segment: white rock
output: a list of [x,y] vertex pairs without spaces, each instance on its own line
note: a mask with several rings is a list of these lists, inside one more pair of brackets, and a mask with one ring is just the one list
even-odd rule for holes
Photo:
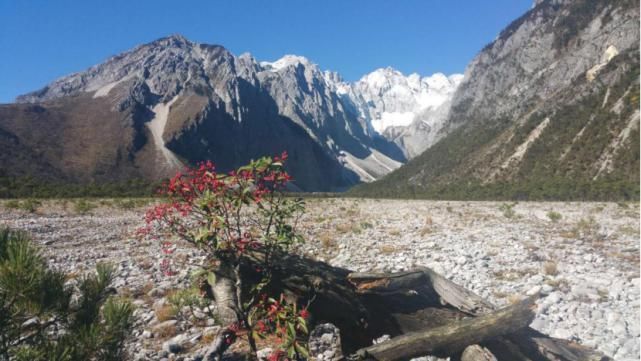
[[564,339],[569,339],[567,340],[573,339],[574,335],[570,330],[563,328],[558,328],[554,330],[553,330],[551,335],[554,337]]
[[467,257],[463,256],[459,256],[461,257],[457,257],[455,261],[457,265],[462,265],[466,264],[468,260]]
[[531,288],[526,292],[526,295],[531,296],[537,294],[539,294],[541,291],[541,286],[535,286]]

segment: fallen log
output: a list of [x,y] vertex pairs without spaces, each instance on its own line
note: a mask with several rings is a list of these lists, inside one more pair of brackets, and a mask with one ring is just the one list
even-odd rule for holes
[[408,292],[410,290],[427,292],[434,291],[440,298],[441,304],[445,305],[448,304],[466,313],[473,315],[477,315],[491,311],[495,308],[492,305],[472,292],[448,280],[443,276],[428,268],[420,268],[411,271],[392,274],[368,273],[352,273],[348,275],[348,279],[356,288],[358,292],[363,294],[367,293],[388,294]]
[[[360,294],[392,294],[412,291],[418,294],[422,292],[427,294],[436,293],[443,305],[448,305],[470,315],[479,316],[493,311],[495,306],[474,293],[456,284],[428,268],[421,268],[412,271],[393,274],[367,273],[352,273],[348,277]],[[497,350],[496,353],[511,355],[505,360],[542,360],[565,361],[602,361],[610,359],[599,352],[571,341],[553,338],[543,334],[529,327],[524,327],[524,329],[492,344],[491,350]]]
[[536,297],[531,297],[522,302],[482,316],[469,318],[442,326],[427,330],[408,333],[378,344],[359,350],[353,359],[387,361],[399,360],[428,355],[434,355],[444,357],[456,354],[470,345],[479,343],[500,336],[515,332],[528,326],[535,317],[534,309]]
[[[422,268],[406,272],[389,274],[381,273],[353,273],[346,269],[331,266],[326,263],[290,254],[281,254],[272,275],[272,281],[265,291],[276,296],[283,293],[291,300],[304,304],[313,299],[309,309],[313,318],[309,323],[332,323],[341,330],[341,341],[344,355],[358,355],[359,349],[371,358],[383,357],[387,360],[405,359],[408,353],[418,356],[433,353],[443,356],[459,357],[466,347],[476,344],[489,350],[498,360],[549,361],[609,360],[598,352],[573,342],[551,338],[528,327],[529,322],[521,323],[530,317],[532,311],[528,308],[526,318],[523,304],[497,311],[493,305],[479,296],[428,268]],[[245,285],[251,285],[255,276],[253,262],[241,267]],[[222,272],[216,280],[221,283],[215,293],[225,296],[233,293]],[[504,326],[487,321],[495,317],[507,317],[505,310],[524,312],[510,315],[515,317]],[[392,339],[372,346],[372,340],[388,334]],[[424,344],[425,340],[430,340],[427,346],[412,346],[406,351],[400,351],[404,343],[414,345]],[[260,262],[261,253],[257,251],[252,257],[256,262]],[[388,347],[395,352],[379,351]]]

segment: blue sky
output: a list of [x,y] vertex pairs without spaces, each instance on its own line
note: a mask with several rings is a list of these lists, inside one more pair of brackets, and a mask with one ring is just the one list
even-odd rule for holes
[[436,72],[452,73],[464,71],[466,65],[483,46],[493,40],[499,31],[530,8],[532,0],[494,0],[490,1],[468,0],[289,0],[251,1],[232,0],[174,1],[158,0],[25,0],[0,0],[0,103],[12,102],[16,95],[40,88],[58,77],[87,68],[104,60],[110,56],[166,35],[179,33],[194,41],[222,45],[236,54],[250,52],[259,60],[274,60],[285,54],[304,55],[324,68],[338,71],[346,80],[354,80],[379,67],[391,66],[407,74],[413,72],[426,75]]

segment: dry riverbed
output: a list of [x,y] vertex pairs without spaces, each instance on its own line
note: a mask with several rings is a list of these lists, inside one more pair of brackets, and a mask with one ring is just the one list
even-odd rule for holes
[[[498,305],[505,305],[533,292],[543,293],[532,327],[556,337],[571,339],[596,347],[617,360],[639,360],[639,204],[593,203],[548,203],[446,202],[350,199],[308,199],[308,213],[300,220],[308,241],[301,251],[335,265],[357,270],[402,271],[418,266],[428,266]],[[141,225],[143,209],[109,201],[91,201],[99,207],[75,207],[68,201],[45,201],[34,213],[0,206],[0,225],[27,230],[41,247],[51,265],[78,275],[91,270],[98,261],[108,261],[118,266],[118,275],[114,283],[121,294],[132,299],[137,308],[135,327],[127,347],[132,359],[147,360],[174,359],[194,360],[220,328],[207,316],[207,304],[200,309],[175,311],[168,304],[170,297],[189,284],[189,275],[204,258],[198,251],[180,246],[172,258],[177,275],[165,276],[159,269],[163,257],[158,242],[134,240],[133,231]]]

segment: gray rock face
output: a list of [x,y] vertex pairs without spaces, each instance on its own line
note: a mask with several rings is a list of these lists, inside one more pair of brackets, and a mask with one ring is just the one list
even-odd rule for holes
[[[85,71],[60,78],[40,90],[17,97],[19,103],[45,103],[90,96],[92,102],[107,102],[113,113],[131,113],[128,121],[137,126],[137,144],[126,146],[136,152],[151,139],[154,145],[144,149],[155,165],[150,173],[157,175],[170,175],[181,167],[181,161],[215,160],[224,169],[232,168],[252,158],[286,149],[296,153],[299,164],[293,165],[297,186],[309,190],[335,190],[344,188],[359,181],[372,181],[397,168],[408,158],[414,157],[436,141],[449,107],[449,101],[461,79],[461,75],[446,76],[438,73],[426,78],[413,73],[407,77],[392,68],[378,69],[352,84],[344,82],[338,73],[322,70],[308,59],[300,56],[288,55],[274,62],[258,62],[249,54],[235,56],[220,46],[194,43],[179,35],[173,35],[136,48],[113,57]],[[326,169],[322,175],[311,167]],[[69,112],[77,113],[76,106]],[[147,127],[153,134],[146,134]]]
[[449,118],[449,127],[454,127],[473,118],[496,118],[504,115],[516,120],[530,112],[536,104],[551,100],[578,78],[605,61],[609,61],[607,54],[615,49],[616,55],[639,45],[638,7],[630,2],[597,2],[593,4],[582,0],[548,0],[536,2],[534,7],[503,30],[496,40],[484,48],[467,67],[464,78],[452,101],[452,112]]
[[406,165],[375,184],[362,186],[354,191],[354,195],[373,194],[397,195],[420,194],[431,197],[441,196],[446,188],[453,195],[487,192],[496,198],[495,188],[509,197],[532,197],[534,184],[546,188],[543,183],[555,183],[551,188],[557,190],[567,183],[567,194],[582,187],[589,194],[590,186],[584,184],[620,182],[626,190],[637,189],[639,161],[637,156],[639,123],[638,99],[639,79],[639,7],[636,1],[545,0],[536,2],[534,7],[504,29],[496,39],[482,50],[467,67],[463,80],[456,90],[444,120],[439,129],[425,129],[437,142]]
[[[307,190],[340,190],[357,182],[374,180],[399,166],[405,157],[399,146],[372,132],[367,121],[354,112],[351,105],[337,93],[338,74],[320,71],[319,67],[302,57],[287,56],[277,62],[260,64],[249,54],[235,56],[220,46],[193,43],[181,36],[175,34],[113,57],[85,71],[58,79],[41,90],[18,97],[16,102],[47,104],[66,101],[64,111],[73,114],[86,103],[107,104],[114,118],[126,113],[135,131],[133,144],[125,145],[133,162],[143,162],[138,168],[153,168],[146,171],[146,176],[169,175],[182,167],[181,160],[195,162],[206,159],[214,160],[221,169],[230,169],[263,155],[289,150],[291,172],[300,188]],[[7,125],[12,135],[16,126]]]

